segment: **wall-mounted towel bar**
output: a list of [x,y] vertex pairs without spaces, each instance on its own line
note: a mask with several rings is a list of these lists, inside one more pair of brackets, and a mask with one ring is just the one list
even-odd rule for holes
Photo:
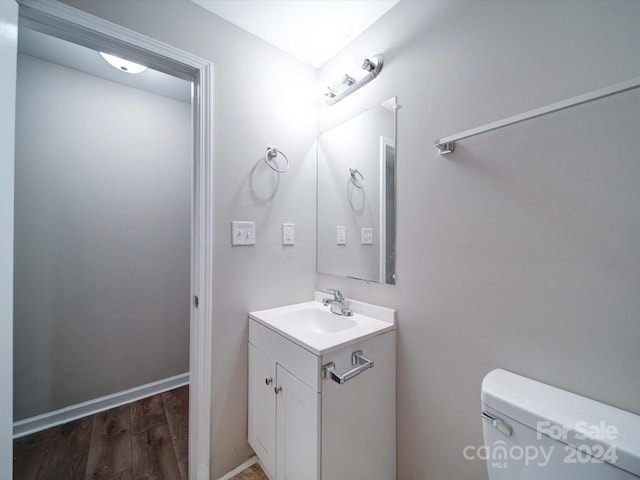
[[435,145],[441,155],[447,154],[453,152],[455,148],[455,142],[464,139],[487,132],[518,123],[575,106],[640,87],[640,76],[633,79],[596,90],[548,105],[541,107],[516,115],[453,135],[436,140]]

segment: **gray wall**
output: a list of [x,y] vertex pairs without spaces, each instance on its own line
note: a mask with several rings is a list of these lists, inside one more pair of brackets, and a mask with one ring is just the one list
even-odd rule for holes
[[18,8],[15,2],[0,2],[0,63],[3,67],[0,71],[0,386],[0,461],[0,478],[12,478],[12,414],[13,336],[12,332],[13,316],[13,281],[14,165],[15,101]]
[[[486,478],[484,463],[463,460],[463,446],[481,443],[479,392],[482,375],[498,366],[637,412],[640,387],[635,340],[640,337],[638,321],[638,222],[633,209],[639,166],[629,155],[634,143],[594,142],[583,133],[601,132],[608,124],[638,129],[630,94],[559,115],[460,143],[455,157],[439,157],[432,146],[435,138],[639,75],[640,3],[623,1],[601,2],[476,2],[403,2],[319,72],[325,85],[334,66],[352,65],[353,53],[385,53],[385,68],[376,81],[331,108],[318,101],[320,131],[394,95],[398,95],[398,286],[386,286],[321,275],[314,281],[314,162],[311,147],[316,115],[303,88],[313,91],[315,72],[187,1],[159,2],[68,0],[83,9],[213,61],[216,66],[215,235],[213,458],[213,474],[224,472],[246,453],[246,311],[309,299],[314,288],[341,287],[349,297],[399,308],[398,391],[398,464],[400,480]],[[258,158],[272,141],[293,159],[291,170],[275,185]],[[233,218],[257,221],[258,246],[232,249],[229,245],[229,221]],[[296,222],[296,247],[279,247],[280,222]],[[592,123],[599,118],[607,119],[604,126]]]
[[[214,278],[212,438],[212,470],[214,479],[237,466],[252,453],[247,441],[247,348],[248,334],[247,311],[312,300],[315,281],[315,200],[316,71],[233,25],[187,0],[109,2],[85,0],[68,0],[72,5],[211,61],[214,65]],[[230,222],[234,220],[255,220],[257,243],[256,247],[231,247]],[[291,170],[279,177],[266,166],[262,158],[268,145],[274,145],[283,151],[291,162]],[[295,247],[281,246],[281,223],[295,223]]]
[[191,120],[190,105],[19,54],[16,127],[15,279],[14,397],[15,419],[19,420],[189,371],[190,233]]
[[398,478],[404,480],[487,479],[484,462],[468,462],[462,455],[465,445],[481,445],[480,387],[483,376],[498,366],[640,414],[640,356],[638,352],[640,292],[640,138],[640,90],[459,142],[453,155],[440,158],[432,144],[435,139],[640,75],[640,1],[562,1],[552,2],[518,1],[418,2],[404,1],[319,71],[322,85],[333,71],[349,64],[355,52],[385,54],[385,68],[374,82],[332,107],[319,104],[319,130],[368,106],[398,94],[398,213],[397,286],[385,286],[319,275],[317,287],[341,287],[348,297],[398,308]]

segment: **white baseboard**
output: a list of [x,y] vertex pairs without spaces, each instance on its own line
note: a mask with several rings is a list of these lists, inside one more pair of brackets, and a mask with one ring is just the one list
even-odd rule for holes
[[253,457],[231,471],[222,476],[217,480],[228,480],[238,474],[242,472],[256,463],[258,463],[258,459],[257,456],[253,456]]
[[161,393],[189,384],[189,372],[150,383],[81,403],[19,421],[13,423],[13,438],[15,439],[87,416],[91,415]]

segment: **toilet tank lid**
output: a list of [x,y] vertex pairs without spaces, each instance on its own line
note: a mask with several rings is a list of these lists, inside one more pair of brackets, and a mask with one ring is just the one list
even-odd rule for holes
[[640,476],[640,416],[539,382],[501,369],[496,369],[487,374],[482,383],[482,392],[481,396],[483,405],[555,439],[582,449],[588,453],[635,475]]

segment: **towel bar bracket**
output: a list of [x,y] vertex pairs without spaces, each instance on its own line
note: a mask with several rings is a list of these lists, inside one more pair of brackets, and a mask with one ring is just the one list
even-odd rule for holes
[[452,153],[455,149],[455,143],[456,142],[452,141],[450,142],[442,143],[436,142],[436,147],[439,151],[440,155],[444,155],[450,153]]

